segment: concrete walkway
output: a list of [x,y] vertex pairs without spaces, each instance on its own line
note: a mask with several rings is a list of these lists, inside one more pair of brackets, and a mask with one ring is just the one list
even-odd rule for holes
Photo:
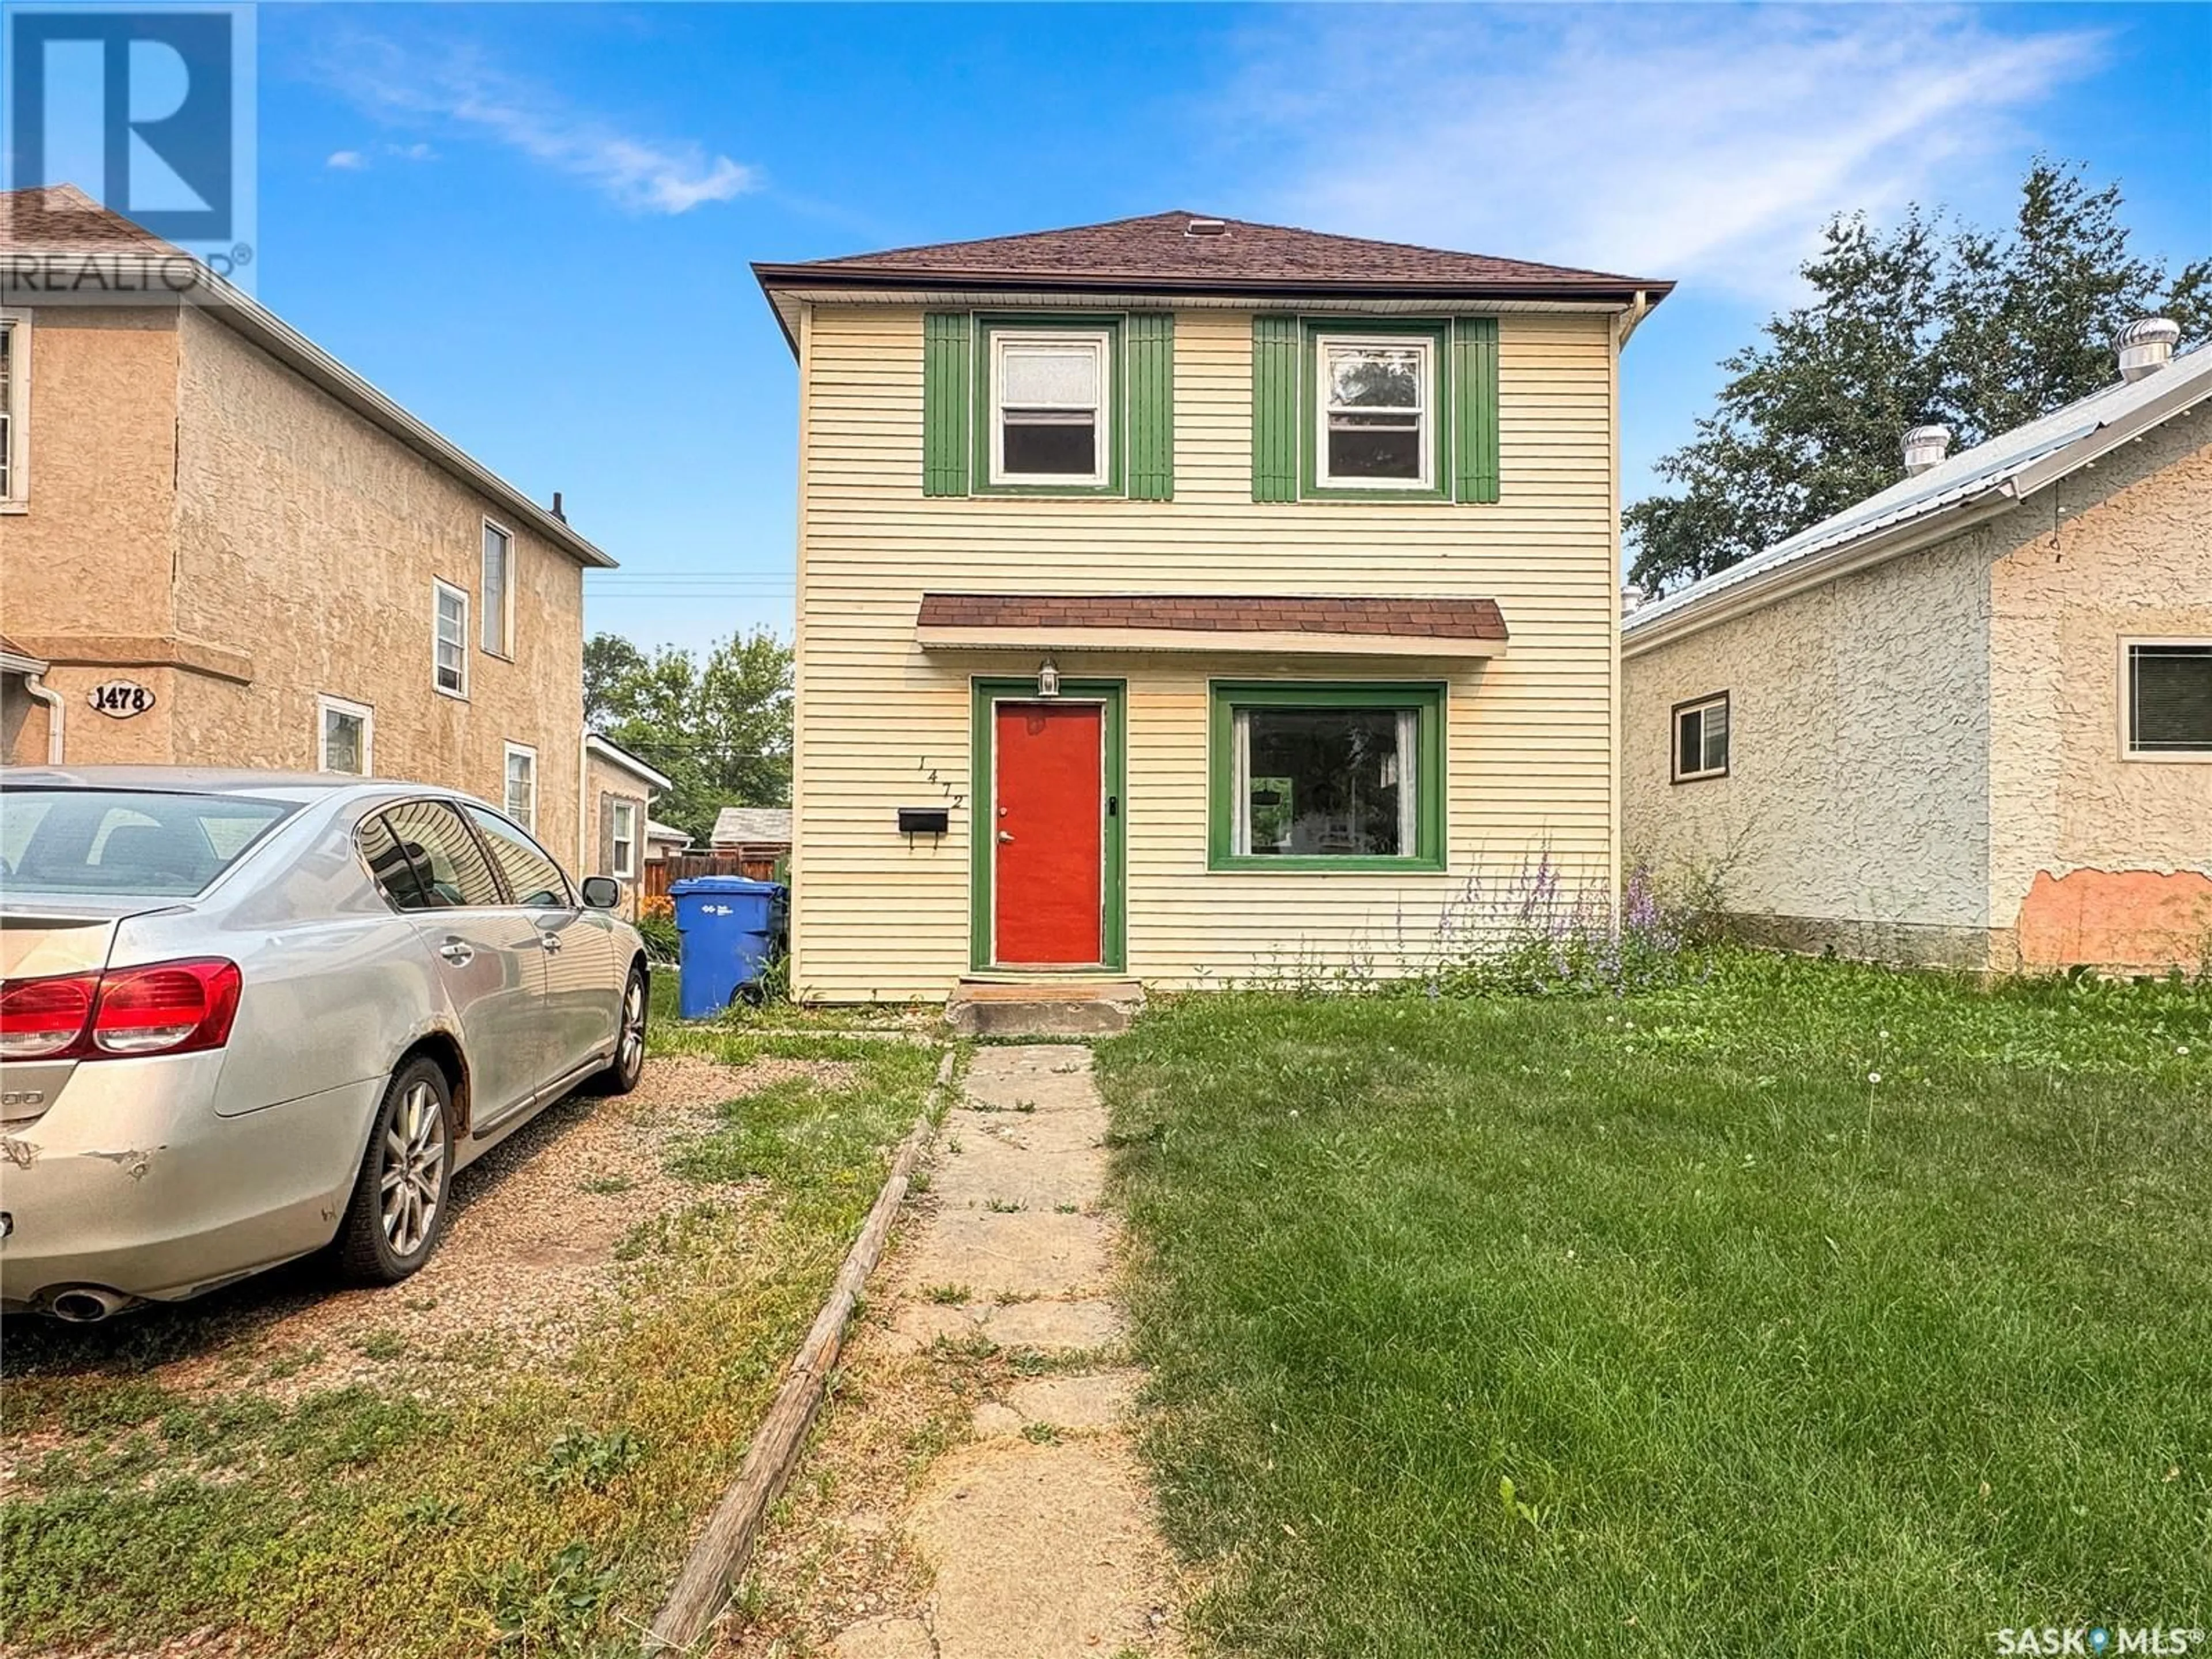
[[1109,1659],[1176,1653],[1170,1616],[1173,1577],[1124,1419],[1138,1376],[1115,1360],[1123,1328],[1113,1292],[1113,1224],[1102,1212],[1107,1120],[1084,1047],[1041,1044],[977,1051],[961,1106],[946,1115],[931,1171],[931,1207],[899,1251],[881,1340],[890,1352],[942,1356],[999,1351],[1018,1358],[972,1407],[972,1437],[938,1456],[920,1476],[896,1523],[933,1582],[921,1608],[852,1623],[836,1635],[831,1650],[843,1659]]

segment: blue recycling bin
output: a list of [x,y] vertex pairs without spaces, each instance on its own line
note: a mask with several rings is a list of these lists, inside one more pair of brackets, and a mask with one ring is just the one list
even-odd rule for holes
[[720,1014],[746,988],[758,984],[787,933],[787,890],[782,884],[727,876],[705,876],[677,880],[669,888],[681,941],[679,1012],[684,1019],[703,1019]]

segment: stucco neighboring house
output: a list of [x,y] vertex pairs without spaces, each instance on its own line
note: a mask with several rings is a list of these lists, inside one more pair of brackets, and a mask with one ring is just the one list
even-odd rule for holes
[[585,738],[584,832],[596,854],[588,865],[592,872],[611,875],[622,884],[623,914],[635,919],[638,912],[644,867],[649,855],[649,808],[653,797],[673,787],[670,778],[600,733],[589,732]]
[[797,994],[831,1001],[1125,993],[1290,970],[1405,972],[1433,956],[1441,927],[1486,925],[1490,896],[1547,856],[1564,879],[1609,893],[1617,876],[1617,379],[1621,344],[1669,283],[1174,212],[1060,231],[755,269],[798,362],[800,438],[793,938]]
[[1634,611],[1624,624],[1628,846],[1662,866],[1722,871],[1722,903],[1756,938],[1877,959],[2002,970],[2083,965],[2141,970],[2199,962],[2212,929],[2212,349],[2172,356],[2173,325],[2143,324],[2123,336],[2122,379],[2082,401],[1948,459],[1941,428],[1907,434],[1908,477],[1881,493],[1731,568]]
[[[614,562],[550,509],[508,484],[247,296],[208,283],[181,300],[154,276],[182,256],[72,189],[0,194],[0,336],[6,465],[0,485],[0,617],[13,644],[4,666],[6,760],[180,763],[363,772],[463,788],[505,806],[563,858],[588,868],[597,846],[580,814],[583,573]],[[143,291],[58,288],[77,269],[136,278]],[[17,656],[43,663],[36,681],[58,698],[38,702]]]

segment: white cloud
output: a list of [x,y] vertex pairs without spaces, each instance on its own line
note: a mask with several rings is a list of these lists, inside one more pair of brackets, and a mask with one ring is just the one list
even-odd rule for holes
[[1760,9],[1620,6],[1599,10],[1323,9],[1293,14],[1284,29],[1248,34],[1249,58],[1232,103],[1233,119],[1271,153],[1277,211],[1287,218],[1340,230],[1660,276],[1698,276],[1767,296],[1786,289],[1820,222],[1845,207],[1882,211],[1942,193],[1959,168],[2019,145],[2021,113],[2098,64],[2101,37],[2087,31],[2001,34],[1972,13],[1883,7]]
[[424,141],[404,144],[388,144],[385,146],[386,153],[403,160],[420,161],[435,159],[435,152],[431,145]]
[[[352,37],[337,44],[320,65],[320,78],[365,111],[394,125],[434,127],[441,131],[486,137],[592,185],[626,209],[678,215],[706,203],[727,201],[760,187],[757,171],[691,143],[669,143],[638,137],[549,91],[503,73],[471,51],[446,45],[436,59],[410,57],[389,40]],[[434,153],[428,142],[387,147],[407,159],[428,160]]]
[[326,160],[325,166],[330,168],[342,170],[362,170],[368,166],[367,160],[359,151],[351,149],[340,149],[331,154]]

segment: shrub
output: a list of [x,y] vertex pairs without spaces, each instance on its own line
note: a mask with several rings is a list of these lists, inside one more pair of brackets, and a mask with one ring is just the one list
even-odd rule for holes
[[1431,995],[1626,994],[1704,976],[1711,969],[1705,951],[1692,939],[1691,913],[1667,901],[1650,868],[1640,865],[1628,871],[1617,906],[1602,881],[1569,882],[1547,851],[1498,886],[1488,887],[1474,876],[1439,922],[1439,957],[1425,985]]

